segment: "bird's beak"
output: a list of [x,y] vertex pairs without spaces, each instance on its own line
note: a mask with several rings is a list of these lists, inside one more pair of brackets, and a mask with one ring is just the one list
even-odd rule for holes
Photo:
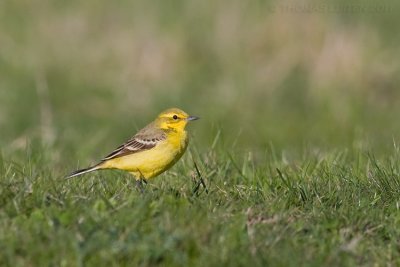
[[195,116],[190,116],[185,120],[190,121],[198,120],[200,118]]

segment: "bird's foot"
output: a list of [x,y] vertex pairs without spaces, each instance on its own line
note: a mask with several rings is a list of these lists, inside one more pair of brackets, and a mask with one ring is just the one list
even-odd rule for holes
[[143,184],[146,184],[147,186],[147,181],[145,179],[139,178],[141,179],[136,180],[136,188],[142,193],[144,193],[144,188]]

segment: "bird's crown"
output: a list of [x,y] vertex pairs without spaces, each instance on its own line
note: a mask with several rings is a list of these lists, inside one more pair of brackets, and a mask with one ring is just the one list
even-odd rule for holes
[[161,112],[158,116],[158,118],[175,118],[175,117],[179,119],[185,119],[189,117],[189,116],[187,113],[180,109],[176,108],[171,108]]

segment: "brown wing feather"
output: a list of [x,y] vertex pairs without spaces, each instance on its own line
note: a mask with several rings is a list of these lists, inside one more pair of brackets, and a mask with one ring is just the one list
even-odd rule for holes
[[150,124],[141,130],[133,137],[125,143],[106,156],[102,161],[106,161],[128,155],[136,153],[150,149],[154,147],[161,141],[166,139],[166,136],[163,130],[153,128],[153,125]]

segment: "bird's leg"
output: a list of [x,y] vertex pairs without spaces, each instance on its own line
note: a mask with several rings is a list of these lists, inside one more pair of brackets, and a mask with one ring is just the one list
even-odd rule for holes
[[141,179],[136,180],[136,186],[138,190],[142,193],[144,193],[143,180],[144,179],[139,178]]
[[147,182],[144,177],[142,173],[139,170],[140,176],[140,178],[136,180],[136,186],[142,194],[143,192],[144,194],[144,188],[143,183],[147,185]]

